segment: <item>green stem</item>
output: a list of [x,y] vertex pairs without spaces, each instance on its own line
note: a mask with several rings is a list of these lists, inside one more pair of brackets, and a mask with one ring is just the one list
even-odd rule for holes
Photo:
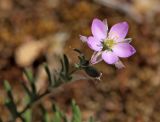
[[[24,107],[24,109],[20,112],[19,113],[20,116],[24,113],[35,103],[42,98],[46,96],[52,92],[48,90],[42,94],[36,97],[38,98],[35,99]],[[68,74],[71,75],[75,73],[76,71],[81,70],[81,68],[77,68],[77,67]],[[63,84],[63,82],[60,82],[62,83],[57,86],[57,87]],[[62,80],[60,78],[57,79]]]
[[35,100],[28,104],[26,106],[20,113],[20,115],[21,115],[27,111],[32,105],[33,104],[38,101],[38,100],[42,98],[46,95],[50,93],[48,90],[47,91],[42,94],[43,95],[38,96]]
[[75,69],[70,72],[69,75],[71,75],[80,70],[81,70],[81,68],[75,67]]

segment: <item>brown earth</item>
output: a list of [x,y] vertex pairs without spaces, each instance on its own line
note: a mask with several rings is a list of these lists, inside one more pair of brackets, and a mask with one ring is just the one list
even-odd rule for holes
[[[130,26],[128,37],[133,38],[132,44],[136,49],[137,51],[135,55],[128,59],[124,59],[123,61],[126,66],[126,69],[119,70],[103,62],[96,65],[96,66],[103,74],[102,81],[98,83],[89,80],[79,81],[69,85],[64,86],[64,89],[55,95],[53,95],[53,99],[64,109],[67,110],[71,99],[75,99],[80,106],[83,113],[83,118],[85,119],[91,115],[95,115],[96,120],[103,122],[160,122],[160,52],[160,11],[156,5],[160,4],[158,0],[149,1],[139,0],[114,0],[111,2],[102,2],[103,0],[40,0],[0,0],[0,85],[5,80],[9,80],[12,85],[16,90],[15,91],[16,97],[22,97],[20,90],[18,81],[23,80],[22,72],[24,67],[29,67],[34,70],[35,74],[39,71],[38,68],[44,60],[43,57],[50,57],[45,60],[51,63],[55,61],[49,56],[53,53],[59,54],[64,53],[70,58],[72,64],[77,60],[76,53],[71,49],[76,48],[83,50],[82,51],[86,54],[88,58],[91,56],[92,52],[86,45],[79,40],[79,35],[91,35],[90,26],[93,18],[98,18],[103,19],[107,18],[109,27],[118,22],[123,21],[127,21]],[[33,52],[29,52],[32,47],[27,46],[24,52],[22,47],[22,59],[27,58],[28,62],[22,62],[19,58],[17,59],[16,55],[22,45],[26,45],[33,42],[42,43],[44,45],[34,49],[36,54],[32,55]],[[4,93],[1,86],[0,99],[0,115],[6,122],[6,115],[3,111]],[[62,48],[62,50],[55,49],[56,44]],[[63,37],[61,43],[57,42],[61,37]],[[52,46],[49,46],[50,42],[52,42]],[[55,37],[56,33],[59,37]],[[64,34],[68,36],[61,36]],[[62,46],[62,45],[64,45],[64,51]],[[37,46],[37,43],[36,44],[32,46]]]

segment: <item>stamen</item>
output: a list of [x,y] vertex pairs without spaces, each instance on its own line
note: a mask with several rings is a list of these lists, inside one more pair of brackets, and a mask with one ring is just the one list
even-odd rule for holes
[[108,39],[104,40],[102,44],[103,46],[103,50],[111,50],[114,45],[116,44],[114,40],[112,39]]

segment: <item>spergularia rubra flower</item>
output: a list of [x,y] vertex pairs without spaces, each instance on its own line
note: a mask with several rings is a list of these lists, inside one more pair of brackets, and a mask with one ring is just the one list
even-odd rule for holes
[[91,64],[95,64],[103,60],[107,63],[109,64],[113,64],[117,67],[120,68],[124,67],[123,63],[120,60],[120,58],[126,58],[132,56],[136,51],[133,46],[130,45],[131,39],[132,38],[125,38],[128,32],[128,23],[126,22],[121,22],[116,24],[111,27],[110,31],[108,31],[108,27],[107,22],[106,20],[102,21],[98,19],[94,19],[92,23],[91,29],[92,33],[93,36],[86,37],[84,36],[80,36],[80,38],[82,41],[87,43],[88,45],[94,52],[90,61]]

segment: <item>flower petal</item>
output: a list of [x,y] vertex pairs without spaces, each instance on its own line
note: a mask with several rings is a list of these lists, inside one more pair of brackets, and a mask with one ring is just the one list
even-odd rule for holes
[[107,36],[107,30],[106,26],[102,21],[98,19],[94,19],[92,23],[91,31],[92,31],[93,36],[100,40],[105,39]]
[[88,39],[87,43],[90,48],[95,51],[101,51],[102,49],[102,44],[99,40],[94,37],[90,36]]
[[102,53],[102,57],[105,62],[109,64],[113,64],[117,62],[119,60],[118,56],[116,56],[113,52],[109,51],[106,51]]
[[108,30],[108,24],[107,19],[104,19],[103,22],[105,24],[106,28],[107,32]]
[[122,58],[128,57],[134,54],[136,51],[133,46],[132,46],[128,43],[119,43],[112,48],[112,49],[115,54],[120,57],[124,57]]
[[132,38],[126,38],[122,41],[120,42],[124,43],[131,43],[132,42]]
[[119,69],[125,68],[125,65],[121,62],[123,61],[118,60],[115,64],[115,67]]
[[101,55],[102,53],[102,51],[98,51],[100,52],[94,52],[90,60],[90,64],[93,64],[91,65],[98,63],[103,60]]
[[85,36],[81,35],[78,36],[80,36],[80,40],[83,42],[87,42],[88,40],[89,39]]
[[119,42],[123,40],[126,36],[128,32],[128,27],[129,29],[128,24],[127,22],[120,22],[122,23],[118,23],[112,26],[109,33],[109,38],[113,39],[117,42]]

